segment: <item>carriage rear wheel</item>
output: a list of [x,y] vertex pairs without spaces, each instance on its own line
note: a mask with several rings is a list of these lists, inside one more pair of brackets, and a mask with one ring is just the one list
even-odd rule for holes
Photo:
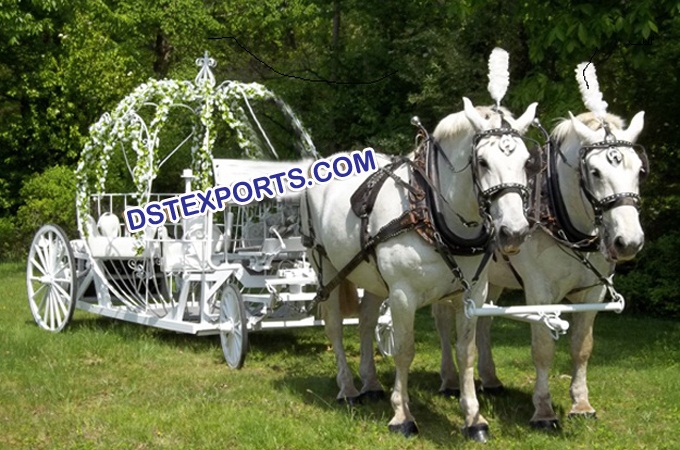
[[380,316],[375,331],[375,336],[378,348],[381,354],[386,357],[394,356],[394,332],[393,330],[391,314],[388,303],[384,302],[380,309]]
[[57,225],[49,224],[40,228],[33,239],[29,252],[27,264],[27,288],[29,307],[36,323],[43,329],[54,332],[58,332],[64,329],[71,320],[75,307],[76,277],[75,259],[70,243],[64,231]]
[[223,289],[220,304],[219,329],[222,349],[228,366],[233,369],[238,369],[242,367],[246,356],[248,343],[247,334],[247,325],[246,312],[240,292],[234,284],[226,284]]

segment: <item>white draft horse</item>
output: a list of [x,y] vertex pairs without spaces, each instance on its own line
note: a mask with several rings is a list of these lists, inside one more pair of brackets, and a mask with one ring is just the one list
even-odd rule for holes
[[[529,227],[524,211],[523,197],[517,189],[501,189],[505,186],[527,186],[525,165],[531,156],[520,136],[534,120],[536,104],[532,104],[516,121],[506,113],[503,117],[514,130],[513,134],[478,134],[502,126],[502,116],[492,108],[476,108],[464,97],[464,111],[450,115],[440,122],[433,135],[442,150],[437,156],[443,161],[439,168],[440,194],[446,206],[442,211],[449,229],[464,239],[475,239],[482,231],[486,218],[480,214],[480,200],[489,205],[487,212],[495,230],[498,248],[509,255],[516,252]],[[388,428],[408,436],[419,432],[409,408],[408,373],[414,354],[414,318],[416,309],[447,297],[461,303],[463,286],[439,252],[414,231],[408,231],[378,244],[370,257],[349,274],[347,280],[366,290],[361,306],[360,326],[362,361],[360,373],[364,383],[363,392],[383,389],[377,380],[372,355],[372,337],[382,299],[389,298],[394,330],[395,385],[391,400],[395,412]],[[360,251],[360,220],[351,209],[350,197],[369,175],[361,174],[341,181],[335,181],[309,189],[301,204],[303,234],[311,236],[317,248],[324,248],[323,257],[312,251],[311,260],[316,258],[320,281],[325,285]],[[485,441],[488,436],[488,424],[480,412],[473,381],[476,319],[466,319],[462,312],[456,315],[458,364],[461,369],[461,406],[465,421],[464,433],[474,440]],[[403,185],[409,181],[409,171],[402,165],[387,179],[379,192],[369,223],[369,231],[372,236],[390,221],[401,216],[409,207],[409,191]],[[339,399],[356,397],[360,394],[354,387],[342,344],[342,323],[337,288],[322,305],[327,334],[332,343],[339,369],[337,379],[340,388]],[[454,257],[464,279],[470,281],[480,266],[482,255]],[[470,287],[469,296],[479,307],[484,302],[487,289],[486,271],[481,269],[477,282]],[[379,165],[383,167],[390,163],[388,156],[378,156]],[[473,183],[473,170],[478,183]]]
[[[597,274],[582,262],[583,257],[605,278],[612,277],[616,263],[632,259],[643,246],[644,236],[639,219],[639,184],[648,169],[645,152],[637,152],[634,143],[643,128],[644,112],[637,113],[627,129],[620,117],[599,110],[597,115],[589,112],[561,121],[553,131],[552,138],[559,150],[553,154],[554,183],[562,201],[564,240],[555,239],[543,224],[532,231],[518,254],[509,256],[509,263],[500,258],[489,267],[489,300],[496,302],[504,288],[524,290],[527,305],[554,304],[565,298],[574,304],[603,302],[608,289]],[[586,378],[587,366],[593,348],[593,324],[597,312],[581,312],[572,314],[571,337],[572,377],[570,391],[572,402],[569,416],[592,416],[596,413],[589,401]],[[555,346],[548,328],[542,324],[532,324],[532,355],[536,372],[536,379],[533,400],[535,411],[529,423],[535,428],[553,430],[560,426],[552,405],[548,382]],[[433,313],[442,343],[441,390],[450,392],[459,390],[458,377],[451,355],[451,320],[455,310],[449,305],[433,305]],[[485,317],[478,320],[477,344],[479,353],[478,368],[483,387],[493,392],[503,387],[497,377],[491,353],[490,332],[491,318]],[[588,79],[592,85],[596,80],[593,70]],[[513,273],[513,268],[523,282],[523,288]],[[578,67],[577,76],[581,74],[582,65]]]

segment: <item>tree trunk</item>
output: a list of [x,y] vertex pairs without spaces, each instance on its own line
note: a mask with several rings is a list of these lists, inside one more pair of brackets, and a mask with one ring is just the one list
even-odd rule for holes
[[169,69],[170,61],[170,56],[173,48],[170,44],[165,34],[161,30],[157,34],[154,50],[156,57],[153,67],[154,71],[159,79],[162,79],[166,77]]

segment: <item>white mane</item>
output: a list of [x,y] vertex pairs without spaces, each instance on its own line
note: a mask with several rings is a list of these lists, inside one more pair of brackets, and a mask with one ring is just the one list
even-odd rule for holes
[[[449,139],[457,138],[459,134],[471,134],[476,131],[465,115],[465,111],[461,111],[449,115],[440,121],[433,133],[433,137],[438,141]],[[491,106],[478,106],[474,108],[487,120],[493,117],[494,121],[492,127],[501,127],[500,116],[493,110]],[[504,117],[513,118],[512,114],[506,108],[501,107]]]
[[[562,143],[574,132],[570,118],[566,118],[561,120],[552,132],[552,136],[557,143]],[[602,125],[600,120],[593,112],[587,112],[578,115],[576,118],[593,130],[598,130]],[[606,113],[605,120],[610,126],[612,131],[621,130],[625,127],[625,120],[618,116],[610,113]]]

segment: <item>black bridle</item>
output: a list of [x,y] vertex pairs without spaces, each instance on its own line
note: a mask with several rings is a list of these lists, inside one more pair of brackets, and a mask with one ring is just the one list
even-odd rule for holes
[[[627,141],[617,140],[611,132],[607,123],[604,123],[605,135],[606,140],[581,147],[579,154],[579,180],[581,189],[584,195],[592,207],[595,215],[595,223],[598,227],[602,222],[603,214],[608,211],[619,206],[632,206],[639,210],[640,206],[640,194],[633,192],[621,192],[610,195],[600,199],[596,198],[591,189],[588,176],[587,157],[592,151],[599,150],[611,151],[616,149],[616,153],[611,153],[614,155],[618,154],[621,159],[622,157],[616,148],[625,147],[632,149],[638,156],[642,163],[641,175],[640,181],[643,181],[649,170],[649,165],[647,155],[643,146]],[[620,160],[614,164],[620,163]]]
[[[486,189],[482,188],[479,175],[480,166],[478,152],[478,148],[482,140],[494,136],[502,138],[507,136],[512,139],[518,138],[523,141],[527,140],[535,144],[530,151],[528,145],[527,148],[532,159],[537,159],[540,168],[542,158],[539,144],[534,140],[523,136],[511,127],[504,118],[500,109],[498,112],[501,116],[501,127],[491,129],[476,133],[473,138],[470,163],[471,167],[473,182],[476,189],[479,204],[485,214],[489,214],[489,209],[492,201],[496,198],[504,194],[513,192],[518,193],[522,198],[526,214],[529,207],[530,191],[528,187],[520,183],[501,183]],[[531,174],[527,174],[528,180]]]

